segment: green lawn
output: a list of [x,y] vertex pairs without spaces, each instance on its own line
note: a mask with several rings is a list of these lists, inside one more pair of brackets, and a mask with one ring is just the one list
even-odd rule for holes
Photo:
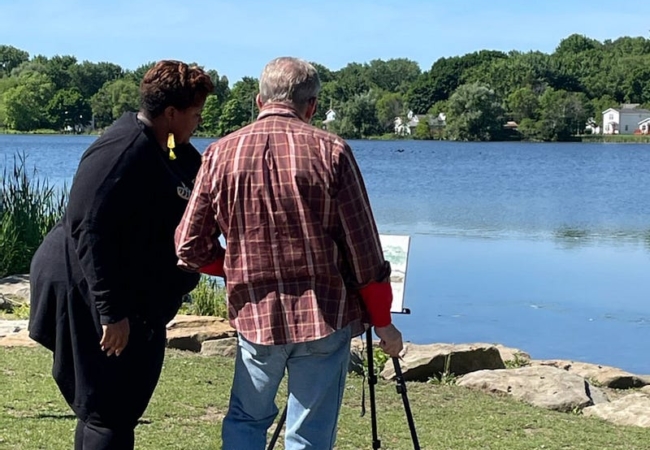
[[[534,408],[509,399],[480,394],[456,386],[409,383],[409,396],[422,448],[451,450],[472,449],[582,449],[589,450],[650,448],[650,430],[614,426],[601,421],[572,414],[557,413]],[[137,449],[219,449],[220,422],[227,406],[228,390],[232,375],[232,359],[204,357],[182,352],[169,351],[160,384],[137,432]],[[76,423],[60,396],[50,376],[50,356],[44,349],[0,348],[0,383],[3,393],[0,403],[0,449],[23,450],[69,450],[72,446],[72,435]],[[382,449],[411,449],[412,445],[400,396],[396,392],[394,383],[381,381],[377,391],[379,430]],[[360,417],[362,383],[359,376],[350,376],[344,400],[337,449],[371,449],[370,415],[368,401],[366,417]],[[281,441],[275,448],[282,448]]]

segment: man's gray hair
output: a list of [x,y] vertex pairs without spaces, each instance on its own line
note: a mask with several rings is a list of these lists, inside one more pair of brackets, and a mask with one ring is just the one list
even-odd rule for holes
[[320,82],[318,74],[313,65],[301,59],[290,57],[279,57],[269,62],[265,67],[262,73],[259,84],[260,96],[263,103],[275,102],[286,103],[290,103],[299,107],[306,105],[309,100],[317,97],[320,90]]

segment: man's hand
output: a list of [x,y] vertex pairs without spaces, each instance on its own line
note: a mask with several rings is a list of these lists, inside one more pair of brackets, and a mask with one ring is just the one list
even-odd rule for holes
[[401,332],[392,324],[384,327],[375,327],[375,333],[381,339],[379,344],[383,351],[392,357],[399,357],[403,347]]
[[115,354],[116,356],[120,355],[128,343],[130,331],[130,327],[128,318],[125,318],[120,321],[112,324],[102,325],[103,331],[103,335],[100,344],[102,351],[106,351],[108,356]]

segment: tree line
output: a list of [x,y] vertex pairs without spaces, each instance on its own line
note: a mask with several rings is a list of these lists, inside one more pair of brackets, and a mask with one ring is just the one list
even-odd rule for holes
[[[650,40],[643,37],[623,37],[602,42],[582,35],[574,34],[560,41],[553,53],[485,50],[436,60],[429,70],[422,71],[417,62],[403,58],[349,64],[336,71],[315,62],[322,84],[315,124],[320,125],[329,109],[336,111],[336,120],[328,124],[329,129],[347,138],[363,138],[394,133],[396,116],[406,121],[408,112],[435,118],[444,113],[446,119],[444,129],[434,120],[421,120],[413,135],[419,139],[441,138],[460,140],[494,140],[512,138],[539,140],[566,140],[584,132],[587,123],[602,126],[602,111],[626,103],[650,104]],[[44,129],[63,130],[83,130],[91,123],[98,129],[107,126],[125,111],[138,109],[138,87],[143,75],[154,63],[149,62],[131,71],[109,62],[80,62],[73,56],[30,56],[27,52],[8,45],[0,45],[0,127],[20,131]],[[205,135],[221,136],[248,124],[257,114],[254,99],[258,89],[256,77],[244,77],[231,85],[228,79],[213,69],[208,69],[216,90],[206,100],[200,132]],[[512,120],[518,124],[516,133],[503,126]]]

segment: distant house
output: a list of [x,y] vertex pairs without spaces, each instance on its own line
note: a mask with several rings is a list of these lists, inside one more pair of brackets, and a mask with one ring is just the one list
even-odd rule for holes
[[650,118],[646,118],[639,122],[638,126],[640,133],[645,135],[650,134]]
[[625,104],[618,108],[610,108],[603,112],[603,134],[634,134],[639,129],[640,123],[646,119],[650,118],[650,110],[639,108],[639,104]]
[[395,117],[394,122],[394,133],[402,136],[414,134],[413,133],[415,129],[421,121],[425,120],[429,120],[429,125],[431,125],[431,117],[428,115],[418,115],[413,113],[413,111],[409,111],[405,118],[399,117]]
[[334,110],[330,108],[325,114],[326,115],[326,119],[322,122],[322,128],[325,129],[329,127],[327,126],[336,120],[336,113]]
[[441,129],[445,127],[446,123],[446,117],[445,113],[440,113],[436,116],[429,114],[421,115],[415,114],[411,111],[409,111],[405,118],[397,117],[394,120],[394,133],[401,136],[412,135],[415,129],[422,121],[426,121],[431,129]]

